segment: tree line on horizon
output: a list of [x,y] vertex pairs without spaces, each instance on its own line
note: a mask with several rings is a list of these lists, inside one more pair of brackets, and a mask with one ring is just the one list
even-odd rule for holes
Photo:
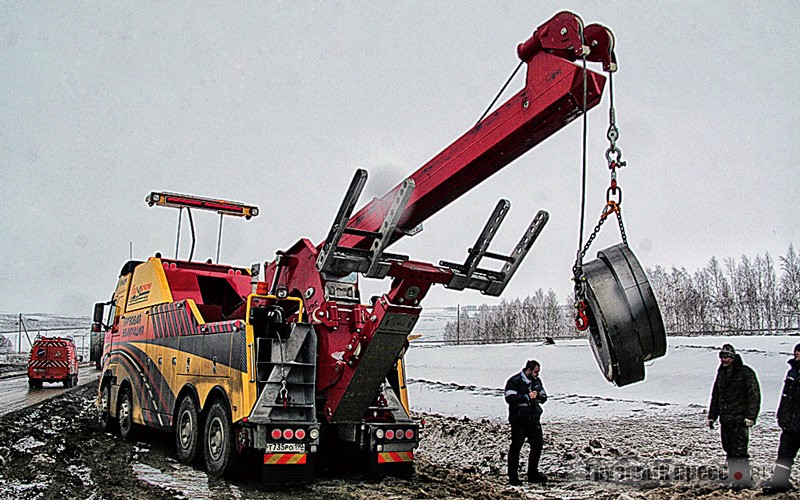
[[[777,261],[768,254],[751,257],[743,255],[738,259],[727,258],[722,261],[712,256],[706,266],[692,273],[685,268],[655,266],[645,270],[658,301],[667,335],[701,336],[716,335],[748,335],[796,333],[800,331],[800,254],[790,245],[785,255],[779,257]],[[456,320],[447,323],[444,332],[444,341],[462,343],[486,343],[530,341],[565,338],[584,337],[586,333],[577,331],[574,323],[575,313],[572,296],[561,302],[553,290],[538,290],[523,299],[502,300],[497,306],[484,304],[459,311]]]

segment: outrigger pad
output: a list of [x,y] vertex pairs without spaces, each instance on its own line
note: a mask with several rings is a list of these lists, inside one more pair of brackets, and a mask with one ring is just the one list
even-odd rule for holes
[[607,380],[620,387],[645,379],[644,362],[663,356],[666,352],[666,333],[658,304],[645,272],[628,246],[622,243],[597,252],[597,259],[585,264],[583,270],[587,284],[587,314],[589,321],[589,340],[596,359]]

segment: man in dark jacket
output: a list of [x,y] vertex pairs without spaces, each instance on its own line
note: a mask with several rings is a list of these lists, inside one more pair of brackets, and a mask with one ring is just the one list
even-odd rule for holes
[[781,432],[777,459],[770,482],[763,490],[767,493],[774,493],[788,491],[793,489],[789,479],[794,459],[800,447],[800,343],[794,347],[793,358],[788,361],[790,367],[785,380],[777,414],[778,422]]
[[505,388],[505,400],[509,406],[509,420],[511,427],[511,442],[508,454],[508,469],[509,483],[513,485],[521,484],[518,476],[519,456],[523,443],[527,439],[530,446],[530,452],[527,471],[528,481],[541,483],[546,481],[546,476],[538,472],[538,466],[543,446],[543,435],[540,419],[542,409],[540,405],[546,402],[547,395],[539,377],[541,367],[539,362],[529,359],[521,372],[508,379]]
[[749,430],[755,423],[760,411],[760,388],[756,374],[750,367],[746,366],[731,344],[724,344],[719,352],[720,364],[712,391],[711,401],[708,414],[709,427],[713,429],[714,424],[719,417],[722,446],[727,455],[728,479],[737,487],[746,487],[752,485],[751,471],[748,452]]

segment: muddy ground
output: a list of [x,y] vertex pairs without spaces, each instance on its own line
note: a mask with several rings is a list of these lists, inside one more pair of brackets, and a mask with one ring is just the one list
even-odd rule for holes
[[[633,418],[622,421],[585,421],[574,423],[545,422],[546,447],[541,468],[552,479],[546,485],[507,486],[504,462],[509,432],[505,424],[420,415],[425,422],[422,445],[417,453],[417,470],[413,480],[387,479],[376,481],[360,476],[343,477],[325,473],[310,485],[291,487],[266,486],[250,478],[251,471],[244,467],[237,476],[223,480],[210,479],[201,469],[180,465],[174,458],[173,440],[170,434],[151,434],[132,444],[103,431],[94,402],[94,387],[87,384],[54,399],[0,418],[0,499],[156,499],[299,498],[320,499],[429,498],[468,499],[527,498],[539,499],[576,498],[595,499],[798,498],[789,494],[762,497],[758,488],[736,492],[715,481],[723,459],[717,433],[707,429],[702,411],[685,415],[666,415],[658,421]],[[779,436],[773,421],[759,422],[753,433],[751,449],[757,482],[769,474]]]

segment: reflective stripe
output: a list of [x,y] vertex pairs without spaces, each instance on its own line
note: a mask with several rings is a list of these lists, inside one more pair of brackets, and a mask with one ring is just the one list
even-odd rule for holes
[[378,463],[390,463],[405,462],[409,462],[413,461],[413,451],[408,451],[406,452],[379,452],[377,458]]
[[264,455],[264,464],[277,464],[281,465],[286,464],[305,464],[307,455],[304,453],[300,454],[266,453]]

